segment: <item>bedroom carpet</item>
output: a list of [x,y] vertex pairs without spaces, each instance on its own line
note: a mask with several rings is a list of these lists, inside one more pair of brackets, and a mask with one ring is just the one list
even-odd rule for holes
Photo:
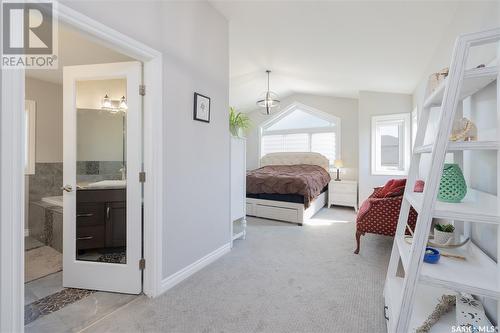
[[156,299],[140,297],[89,327],[85,332],[272,332],[385,332],[386,328],[383,313],[383,285],[392,243],[390,238],[373,235],[362,237],[361,255],[354,255],[354,222],[355,214],[352,209],[322,209],[309,224],[302,227],[263,219],[249,218],[247,240],[236,241],[232,251]]

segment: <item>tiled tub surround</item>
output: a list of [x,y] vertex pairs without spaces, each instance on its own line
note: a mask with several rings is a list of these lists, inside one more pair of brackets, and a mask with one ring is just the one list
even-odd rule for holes
[[62,252],[63,211],[62,207],[51,205],[42,201],[35,202],[31,202],[30,205],[29,222],[30,236],[38,240],[44,244],[50,246],[60,252]]

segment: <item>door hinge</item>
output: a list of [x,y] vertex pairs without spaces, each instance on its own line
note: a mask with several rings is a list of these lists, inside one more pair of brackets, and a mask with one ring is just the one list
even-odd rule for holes
[[146,94],[146,86],[144,85],[139,85],[139,95],[141,96],[145,96]]
[[139,175],[139,179],[140,183],[145,183],[146,179],[146,173],[144,172],[140,172]]
[[139,268],[140,270],[144,270],[145,268],[146,262],[144,258],[141,258],[139,261]]

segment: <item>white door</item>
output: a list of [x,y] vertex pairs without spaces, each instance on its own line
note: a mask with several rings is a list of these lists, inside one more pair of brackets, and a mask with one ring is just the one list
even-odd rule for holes
[[63,144],[64,163],[63,168],[64,209],[63,230],[63,286],[68,287],[136,294],[141,292],[141,272],[139,265],[142,244],[141,225],[141,187],[139,176],[141,170],[142,104],[138,89],[141,82],[141,64],[137,62],[115,63],[64,67],[63,104],[64,117]]

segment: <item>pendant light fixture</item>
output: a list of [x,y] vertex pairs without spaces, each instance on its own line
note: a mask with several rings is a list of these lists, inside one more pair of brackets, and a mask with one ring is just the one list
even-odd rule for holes
[[261,97],[257,102],[256,104],[261,107],[264,108],[264,112],[262,112],[266,115],[270,115],[271,113],[271,109],[278,106],[280,102],[276,93],[270,91],[270,79],[269,79],[271,71],[270,70],[266,70],[267,76],[267,91],[261,95]]

